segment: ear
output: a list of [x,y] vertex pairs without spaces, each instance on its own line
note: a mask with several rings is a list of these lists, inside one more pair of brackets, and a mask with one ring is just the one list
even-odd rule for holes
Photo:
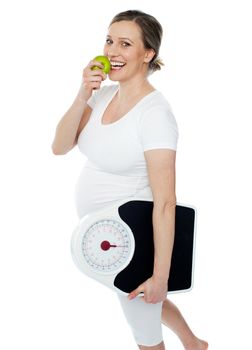
[[146,49],[144,60],[145,63],[149,63],[155,55],[155,51],[152,49],[148,49],[147,51]]

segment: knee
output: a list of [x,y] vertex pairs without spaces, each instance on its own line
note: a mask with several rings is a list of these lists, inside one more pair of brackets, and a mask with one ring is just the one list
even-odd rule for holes
[[140,345],[138,344],[139,349],[142,350],[165,350],[165,346],[163,341],[159,344],[154,346],[150,346]]
[[165,299],[162,304],[162,309],[166,308],[169,304],[169,300],[167,299]]

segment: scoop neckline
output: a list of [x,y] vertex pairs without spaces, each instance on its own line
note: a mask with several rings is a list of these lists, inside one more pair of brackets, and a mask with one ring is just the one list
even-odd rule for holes
[[140,99],[131,109],[120,118],[117,120],[111,123],[103,124],[102,121],[103,116],[109,104],[112,100],[118,91],[119,89],[119,85],[115,90],[112,95],[109,99],[105,105],[101,114],[101,116],[99,119],[99,124],[103,127],[107,127],[112,126],[119,123],[120,121],[125,120],[127,116],[141,104],[144,100],[152,95],[152,94],[160,92],[157,90],[156,89],[150,92]]

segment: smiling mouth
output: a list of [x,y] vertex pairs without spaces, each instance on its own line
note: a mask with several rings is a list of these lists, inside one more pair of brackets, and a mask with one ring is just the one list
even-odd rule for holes
[[121,70],[126,64],[127,63],[112,61],[110,61],[111,66],[112,70]]

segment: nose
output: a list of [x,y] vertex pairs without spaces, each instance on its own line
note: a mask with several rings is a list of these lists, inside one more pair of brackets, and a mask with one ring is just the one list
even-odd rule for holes
[[107,48],[106,53],[109,58],[116,56],[120,55],[119,54],[119,51],[117,45],[113,43],[114,44],[112,44],[108,47]]

